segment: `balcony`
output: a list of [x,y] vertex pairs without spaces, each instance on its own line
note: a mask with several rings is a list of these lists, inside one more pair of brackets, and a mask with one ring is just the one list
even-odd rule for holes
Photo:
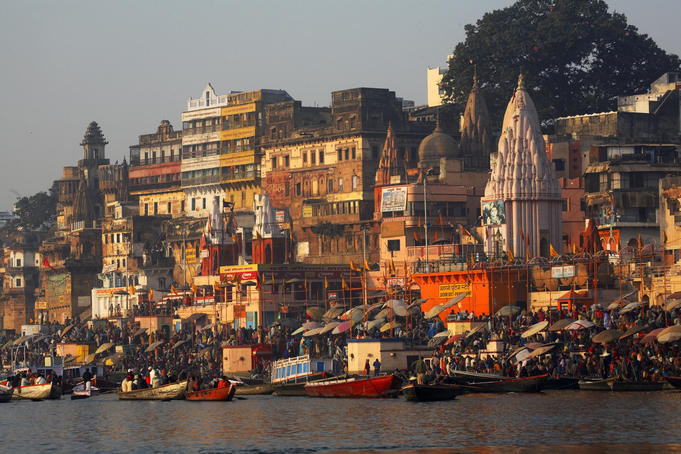
[[218,175],[213,175],[211,176],[207,176],[195,178],[185,179],[182,180],[182,187],[186,187],[203,185],[216,184],[220,184],[220,179]]
[[250,171],[243,171],[227,172],[223,174],[221,182],[225,183],[233,183],[241,181],[252,180],[256,178],[256,172],[252,170]]
[[177,162],[181,161],[181,156],[179,155],[175,155],[159,157],[143,159],[137,158],[131,158],[130,163],[131,166],[143,166],[148,165],[168,163],[173,162]]
[[210,156],[214,156],[219,154],[219,150],[216,148],[212,149],[193,151],[187,151],[182,153],[182,159],[202,158]]
[[221,124],[214,124],[214,125],[189,128],[183,129],[183,137],[187,137],[192,135],[209,133],[221,131]]

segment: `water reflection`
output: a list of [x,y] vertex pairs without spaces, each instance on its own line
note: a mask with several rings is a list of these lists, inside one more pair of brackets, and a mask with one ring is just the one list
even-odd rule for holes
[[630,452],[681,452],[681,392],[641,393],[599,393],[561,391],[530,395],[477,395],[463,396],[454,401],[427,404],[407,402],[401,399],[373,400],[345,400],[258,396],[226,403],[168,402],[141,402],[119,401],[112,394],[80,401],[13,402],[0,405],[0,442],[3,452],[24,450],[28,447],[32,450],[70,453],[87,451],[128,453],[133,452],[308,452],[317,451],[342,452],[375,452],[389,450],[404,452],[467,452],[486,453],[509,452]]

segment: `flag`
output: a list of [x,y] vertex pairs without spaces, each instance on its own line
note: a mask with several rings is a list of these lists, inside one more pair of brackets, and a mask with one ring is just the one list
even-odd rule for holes
[[521,238],[522,238],[524,242],[525,239],[525,235],[523,230],[521,227],[520,232]]
[[128,293],[132,295],[133,295],[137,292],[136,291],[135,287],[131,285],[130,287],[129,285]]
[[308,286],[307,279],[305,279],[304,282],[304,286],[306,293],[308,290]]
[[114,295],[112,290],[109,290],[109,298],[114,298]]
[[419,215],[417,225],[420,229],[421,225],[421,219]]
[[345,290],[349,290],[349,288],[345,280],[343,278],[342,281],[342,289]]
[[221,286],[220,288],[219,282],[215,281],[213,285],[213,288],[215,292],[220,292],[221,290]]
[[44,267],[48,267],[46,268],[52,269],[52,267],[49,262],[47,257],[44,257],[43,264]]
[[171,289],[170,287],[171,293],[176,293],[176,289],[173,284],[172,286],[171,284]]
[[553,257],[558,257],[559,255],[551,243],[550,246],[550,256]]
[[153,290],[150,288],[148,292],[148,297],[151,302],[153,299]]
[[350,260],[349,268],[353,271],[359,272],[360,271],[359,267],[355,264],[353,260]]
[[641,249],[643,248],[643,243],[641,238],[641,234],[639,232],[638,237],[638,248]]
[[196,294],[197,290],[196,286],[193,284],[192,283],[191,289],[194,294]]
[[577,252],[576,248],[576,244],[572,243],[574,244],[572,244],[573,253],[575,256]]
[[368,263],[366,259],[364,262],[364,270],[369,271],[372,269],[370,268]]
[[262,284],[261,280],[260,275],[258,272],[256,275],[256,289],[260,290]]
[[515,258],[509,246],[507,249],[508,259],[509,263],[510,262],[515,260]]
[[234,243],[238,243],[238,237],[234,232],[232,235],[232,240]]
[[420,243],[421,241],[419,236],[417,232],[414,232],[414,240],[416,243]]
[[436,230],[434,233],[434,241],[438,241],[438,237],[437,232]]
[[438,215],[438,225],[441,226],[443,225],[443,219],[441,215]]
[[326,277],[324,279],[324,288],[327,289],[328,289],[328,281]]

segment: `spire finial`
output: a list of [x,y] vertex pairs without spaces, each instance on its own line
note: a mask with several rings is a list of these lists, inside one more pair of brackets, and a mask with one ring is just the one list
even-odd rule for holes
[[525,89],[524,77],[522,73],[522,71],[519,75],[518,80],[518,85],[517,89]]
[[441,129],[441,117],[440,112],[441,114],[441,111],[438,107],[438,109],[436,112],[436,127],[434,131],[440,131]]

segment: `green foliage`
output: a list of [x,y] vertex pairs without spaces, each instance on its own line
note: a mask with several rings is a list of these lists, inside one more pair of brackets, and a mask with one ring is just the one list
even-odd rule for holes
[[9,229],[16,229],[21,228],[25,230],[33,230],[50,227],[56,220],[56,211],[57,197],[51,188],[49,195],[47,192],[40,192],[28,197],[23,197],[18,200],[15,205],[16,218],[6,226]]
[[344,231],[344,225],[334,224],[324,221],[311,227],[311,231],[316,234],[322,236],[330,238],[340,236]]
[[526,85],[537,107],[540,120],[549,126],[556,117],[615,110],[617,96],[646,92],[652,82],[665,72],[680,70],[681,62],[676,55],[666,53],[647,35],[639,33],[636,27],[628,24],[625,15],[608,11],[608,5],[602,0],[519,0],[511,6],[485,14],[475,25],[465,25],[466,39],[455,47],[448,71],[444,76],[441,84],[447,100],[463,109],[472,85],[473,72],[476,67],[480,87],[487,101],[493,127],[500,128],[506,106],[516,86],[519,73],[523,73]]

